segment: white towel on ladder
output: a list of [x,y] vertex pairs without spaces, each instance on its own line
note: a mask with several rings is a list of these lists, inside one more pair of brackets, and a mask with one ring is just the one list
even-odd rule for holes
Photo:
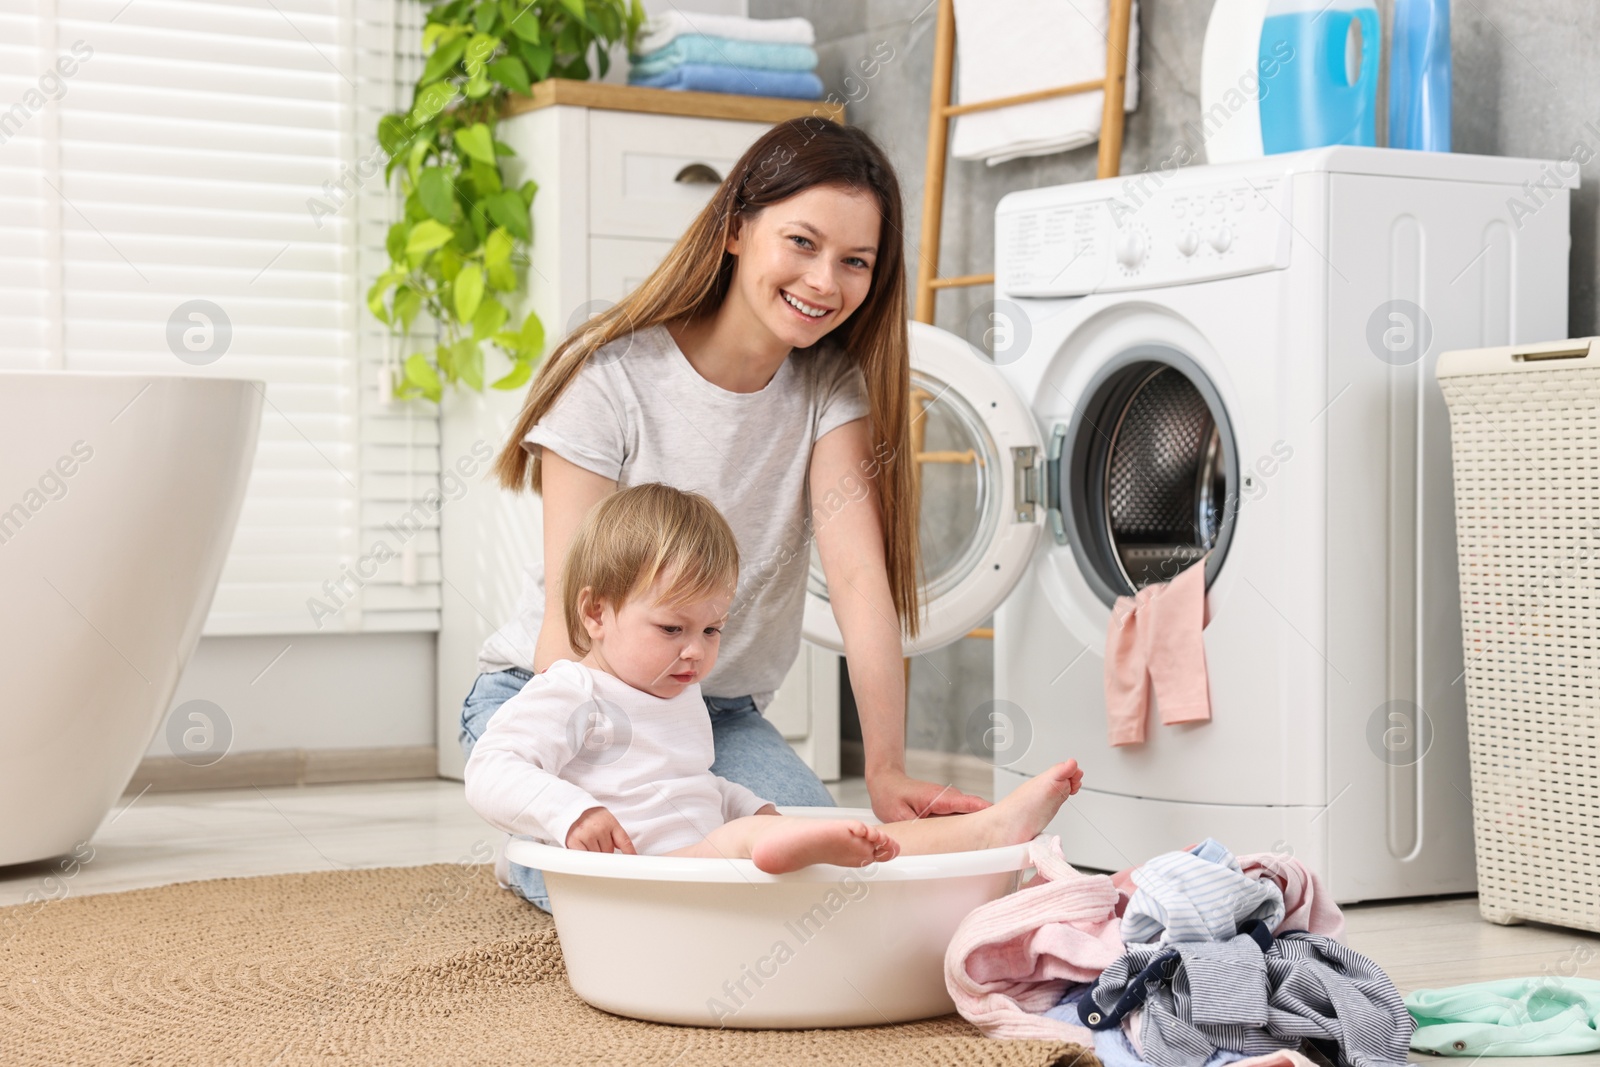
[[[957,103],[976,102],[1105,77],[1110,0],[953,0],[957,26]],[[951,156],[965,160],[985,159],[990,166],[1015,158],[1051,154],[1097,142],[1103,118],[1103,91],[1095,91],[956,116],[951,141]],[[1125,110],[1133,111],[1137,104],[1138,2],[1133,4],[1129,36]]]

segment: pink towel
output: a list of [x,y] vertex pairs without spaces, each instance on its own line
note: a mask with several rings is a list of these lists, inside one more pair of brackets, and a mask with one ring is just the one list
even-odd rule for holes
[[1086,1028],[1042,1015],[1057,1004],[1069,984],[1093,981],[1125,951],[1115,910],[1117,891],[1106,875],[1084,875],[1070,866],[1062,855],[1059,837],[1042,835],[1031,842],[1030,856],[1039,876],[1014,893],[976,908],[959,924],[945,955],[946,986],[960,1014],[991,1038],[1065,1040],[1093,1047],[1093,1034]]
[[1270,879],[1282,889],[1286,914],[1275,932],[1286,930],[1304,930],[1340,941],[1346,924],[1343,915],[1316,874],[1294,857],[1269,852],[1239,855],[1238,860],[1245,875],[1260,880]]
[[1153,687],[1163,724],[1203,721],[1211,719],[1208,680],[1202,632],[1207,621],[1204,577],[1205,561],[1202,557],[1169,582],[1148,584],[1131,597],[1117,598],[1108,629],[1104,663],[1104,684],[1111,746],[1145,742],[1149,698]]

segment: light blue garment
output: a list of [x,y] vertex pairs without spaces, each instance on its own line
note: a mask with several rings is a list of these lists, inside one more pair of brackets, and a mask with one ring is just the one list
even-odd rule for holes
[[[779,806],[836,806],[831,794],[810,767],[791,749],[779,730],[759,713],[751,696],[731,698],[704,697],[711,720],[715,753],[711,772],[756,791]],[[480,674],[463,704],[458,739],[467,758],[495,712],[530,680],[533,674],[522,668],[514,667],[503,671]],[[546,912],[551,910],[541,871],[510,863],[506,879],[515,893]]]
[[1076,1003],[1093,988],[1093,983],[1075,983],[1067,986],[1060,1001],[1053,1007],[1043,1012],[1043,1016],[1077,1026],[1081,1026]]
[[1248,920],[1261,919],[1269,930],[1276,929],[1286,912],[1281,889],[1270,879],[1257,880],[1244,875],[1234,855],[1210,837],[1191,851],[1177,851],[1159,855],[1136,869],[1132,877],[1138,888],[1128,903],[1120,929],[1127,945],[1157,941],[1164,943],[1231,940]]
[[[1095,1052],[1104,1067],[1153,1067],[1148,1062],[1140,1058],[1124,1030],[1120,1028],[1095,1032]],[[1203,1067],[1221,1067],[1249,1057],[1245,1054],[1217,1048],[1204,1062]]]
[[[1094,1032],[1095,1053],[1105,1067],[1152,1067],[1140,1058],[1122,1027]],[[1047,1017],[1075,1025],[1082,1025],[1076,1003],[1093,988],[1092,982],[1068,987],[1061,1001],[1054,1007],[1042,1013]],[[1247,1058],[1246,1054],[1218,1048],[1205,1062],[1203,1067],[1219,1067]]]
[[642,77],[652,76],[686,63],[733,66],[778,71],[808,71],[816,69],[818,57],[814,49],[805,45],[745,41],[697,34],[679,36],[666,46],[653,52],[630,57],[630,74]]
[[688,63],[651,77],[639,78],[629,74],[629,84],[646,87],[800,99],[820,99],[823,95],[823,87],[819,78],[812,72],[778,71]]
[[1210,837],[1186,850],[1190,854],[1213,863],[1225,865],[1232,859],[1232,854],[1226,847],[1214,839]]

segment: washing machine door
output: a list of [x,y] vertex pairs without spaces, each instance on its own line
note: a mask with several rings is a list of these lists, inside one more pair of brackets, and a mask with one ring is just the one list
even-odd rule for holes
[[[912,400],[912,439],[921,479],[920,543],[925,580],[921,588],[922,626],[917,639],[902,641],[905,656],[951,644],[985,621],[1025,574],[1048,516],[1044,502],[1047,458],[1033,413],[985,356],[960,337],[926,324],[909,323]],[[829,599],[821,564],[813,544],[804,620],[804,637],[813,643],[842,653],[844,645]]]
[[1210,378],[1190,356],[1170,345],[1146,343],[1125,350],[1102,364],[1082,396],[1061,452],[1059,493],[1066,518],[1057,542],[1070,543],[1087,585],[1106,607],[1150,584],[1169,581],[1203,558],[1209,588],[1229,551],[1240,496],[1236,438],[1228,412]]

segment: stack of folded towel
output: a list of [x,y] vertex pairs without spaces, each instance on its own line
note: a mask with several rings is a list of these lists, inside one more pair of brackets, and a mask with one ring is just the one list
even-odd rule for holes
[[813,47],[814,31],[810,21],[800,17],[764,19],[698,14],[691,16],[675,10],[649,21],[631,57],[629,84],[647,87],[819,100],[823,94],[822,83],[814,72],[818,57]]

